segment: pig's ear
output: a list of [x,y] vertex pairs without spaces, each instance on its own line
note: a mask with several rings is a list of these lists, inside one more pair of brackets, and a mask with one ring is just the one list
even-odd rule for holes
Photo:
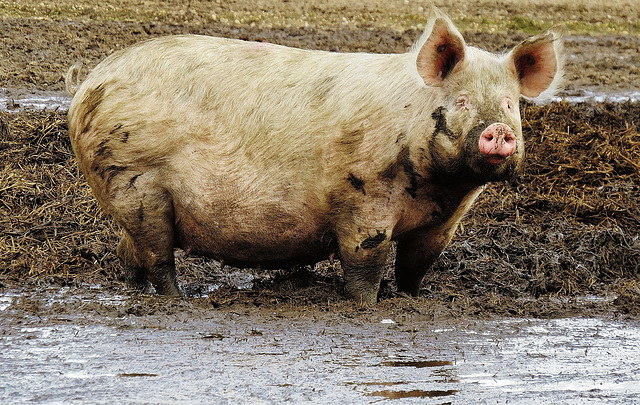
[[462,36],[449,19],[445,16],[441,15],[431,19],[423,35],[416,45],[419,50],[417,54],[417,71],[427,85],[436,86],[441,86],[449,74],[459,67],[465,56],[465,42]]
[[518,77],[521,85],[521,95],[532,98],[540,96],[542,93],[551,94],[555,91],[563,75],[563,56],[560,35],[554,32],[548,32],[548,33],[525,40],[514,48],[506,57],[503,63]]

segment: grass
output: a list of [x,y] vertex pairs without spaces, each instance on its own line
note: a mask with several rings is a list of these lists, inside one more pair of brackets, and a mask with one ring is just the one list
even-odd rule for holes
[[[49,1],[27,0],[10,1],[0,0],[0,18],[41,18],[71,20],[122,21],[212,24],[216,23],[240,27],[255,26],[267,28],[282,27],[303,27],[309,25],[328,28],[343,25],[349,25],[361,28],[392,28],[399,31],[424,28],[428,12],[427,1],[422,8],[413,2],[346,2],[342,0],[334,0],[314,5],[306,4],[301,1],[282,2],[273,0],[262,2],[261,8],[241,1],[216,1],[192,0],[175,4],[171,0],[163,1],[132,2],[128,0],[82,1]],[[569,34],[640,34],[640,22],[634,7],[623,0],[611,0],[606,7],[592,0],[575,1],[563,0],[547,4],[547,0],[530,0],[519,2],[504,0],[500,3],[473,2],[469,0],[460,2],[460,7],[443,7],[451,16],[458,28],[484,32],[521,32],[529,34],[559,25]]]

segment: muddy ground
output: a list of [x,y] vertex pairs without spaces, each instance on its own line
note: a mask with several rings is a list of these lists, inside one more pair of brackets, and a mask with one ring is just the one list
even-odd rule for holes
[[[0,403],[375,403],[392,400],[396,403],[636,403],[640,391],[638,346],[640,305],[640,140],[638,136],[640,102],[522,103],[527,162],[523,175],[513,182],[490,185],[472,209],[455,238],[425,278],[419,299],[396,294],[391,257],[378,304],[360,308],[344,298],[340,263],[276,271],[224,268],[215,262],[177,252],[178,273],[187,294],[183,299],[167,299],[127,290],[115,252],[119,227],[101,212],[79,172],[67,139],[66,111],[36,111],[24,107],[22,99],[62,96],[64,74],[70,65],[80,60],[86,72],[113,51],[147,38],[175,33],[200,33],[335,51],[404,52],[420,34],[429,2],[409,0],[233,1],[96,1],[0,0],[0,101],[0,158],[0,375]],[[567,60],[565,96],[628,95],[640,91],[640,9],[633,0],[570,0],[436,1],[452,17],[470,43],[501,52],[530,34],[558,24],[565,28]]]
[[[425,278],[419,299],[397,296],[390,263],[377,306],[359,309],[343,298],[340,264],[321,263],[313,268],[267,272],[226,268],[221,272],[218,263],[178,253],[179,276],[188,293],[187,299],[167,300],[133,294],[120,311],[143,315],[183,312],[199,317],[202,311],[234,311],[238,308],[286,308],[297,311],[328,311],[349,316],[381,312],[396,316],[411,313],[438,320],[503,316],[542,317],[604,315],[635,318],[640,312],[640,214],[639,210],[640,178],[639,103],[554,103],[539,105],[523,102],[523,118],[528,160],[523,176],[514,182],[490,185],[464,222],[456,238]],[[298,47],[337,51],[404,52],[419,35],[427,2],[373,2],[361,5],[335,0],[312,4],[305,2],[239,2],[189,2],[189,7],[150,1],[133,10],[126,2],[108,1],[102,6],[80,3],[26,1],[0,4],[0,89],[9,99],[31,94],[57,94],[64,89],[63,77],[68,67],[79,60],[88,70],[113,51],[147,38],[176,33],[197,33],[271,42]],[[9,112],[0,112],[0,289],[24,293],[11,306],[20,313],[43,315],[51,311],[108,312],[101,300],[81,305],[47,306],[38,301],[38,292],[51,286],[83,287],[89,297],[98,285],[100,292],[127,292],[114,251],[119,228],[101,213],[78,171],[68,142],[65,111],[43,112],[20,110],[18,103],[8,102]],[[553,7],[541,0],[528,2],[463,2],[461,6],[440,2],[460,26],[467,41],[492,51],[504,51],[538,29],[566,22],[567,80],[564,95],[631,93],[640,89],[640,41],[637,8],[616,0],[608,10],[592,2],[553,2]]]

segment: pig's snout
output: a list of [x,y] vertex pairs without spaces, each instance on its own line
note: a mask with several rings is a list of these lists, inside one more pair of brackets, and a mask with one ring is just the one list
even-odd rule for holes
[[515,135],[512,129],[507,125],[503,123],[494,123],[489,126],[481,133],[478,144],[480,150],[484,155],[488,163],[496,165],[502,162],[516,151],[517,143]]

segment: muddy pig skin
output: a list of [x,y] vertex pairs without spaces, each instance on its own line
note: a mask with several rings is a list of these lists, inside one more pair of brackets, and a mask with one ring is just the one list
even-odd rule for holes
[[468,45],[447,17],[434,8],[422,38],[405,54],[334,53],[296,49],[277,45],[195,35],[169,36],[144,42],[115,53],[99,64],[76,90],[69,112],[69,134],[80,167],[101,207],[121,225],[123,234],[117,250],[130,284],[153,285],[158,294],[180,295],[174,263],[174,248],[220,260],[229,265],[270,268],[314,263],[336,254],[342,262],[346,293],[358,302],[375,302],[392,240],[397,242],[395,273],[399,291],[417,295],[425,273],[450,241],[459,223],[487,182],[509,179],[520,170],[524,155],[518,97],[532,98],[551,93],[562,75],[561,39],[552,31],[526,40],[504,55],[495,55]]

